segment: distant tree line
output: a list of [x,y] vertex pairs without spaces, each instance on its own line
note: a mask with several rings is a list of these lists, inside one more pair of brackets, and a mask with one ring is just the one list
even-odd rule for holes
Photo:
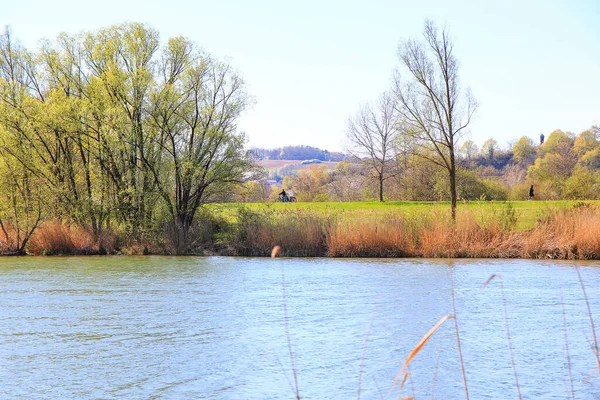
[[[600,127],[594,126],[578,134],[556,130],[549,133],[544,143],[524,136],[504,147],[500,146],[495,139],[488,139],[480,146],[469,140],[463,141],[458,148],[456,156],[456,182],[457,200],[526,200],[530,186],[535,185],[535,198],[541,200],[576,199],[600,199]],[[351,158],[337,164],[333,171],[322,165],[313,165],[283,177],[281,185],[285,188],[294,187],[299,201],[369,201],[380,200],[380,174],[367,159]],[[412,151],[413,145],[398,142],[385,164],[386,171],[384,200],[435,201],[448,201],[449,184],[445,168],[426,161],[422,154]],[[236,197],[238,201],[262,201],[275,199],[278,188],[271,188],[260,181],[246,183],[238,189]]]
[[301,145],[299,146],[286,146],[274,149],[254,148],[250,150],[257,160],[306,160],[315,159],[323,161],[331,161],[333,162],[342,161],[347,157],[343,152],[332,152],[309,146]]

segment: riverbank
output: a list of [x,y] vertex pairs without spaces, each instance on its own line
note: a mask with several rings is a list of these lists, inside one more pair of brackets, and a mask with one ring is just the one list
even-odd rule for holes
[[[255,256],[268,256],[275,245],[281,246],[283,256],[304,257],[354,257],[479,258],[571,259],[591,260],[600,258],[600,206],[595,202],[529,202],[501,203],[482,202],[471,204],[463,204],[459,207],[456,224],[451,222],[447,205],[428,203],[365,204],[357,203],[304,203],[291,205],[283,204],[226,205],[214,208],[210,214],[206,213],[192,232],[189,254],[196,255]],[[149,240],[126,241],[126,235],[113,231],[104,231],[95,235],[83,227],[56,221],[47,221],[36,230],[27,244],[26,253],[38,255],[145,254],[175,254],[166,235],[156,234]],[[8,228],[4,240],[0,239],[0,249],[3,255],[17,254],[9,239],[16,234]]]
[[463,208],[459,210],[456,223],[451,222],[447,210],[437,207],[425,212],[421,211],[410,214],[396,212],[380,213],[373,211],[362,211],[358,213],[341,213],[321,214],[306,210],[277,210],[265,209],[258,211],[247,210],[241,213],[237,223],[237,231],[231,243],[235,255],[268,256],[273,245],[280,245],[284,256],[377,257],[471,258],[581,259],[587,260],[600,259],[600,210],[597,205],[589,203],[579,203],[572,206],[541,209],[533,228],[519,229],[519,214],[511,203],[506,203],[498,207],[480,212],[473,209]]

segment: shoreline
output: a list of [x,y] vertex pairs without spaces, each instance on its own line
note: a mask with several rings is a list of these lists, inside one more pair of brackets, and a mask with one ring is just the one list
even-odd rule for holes
[[238,207],[212,214],[207,225],[189,233],[187,247],[175,246],[167,235],[156,232],[148,235],[146,240],[136,240],[114,231],[103,231],[95,235],[83,227],[58,221],[47,221],[35,231],[23,252],[18,251],[14,241],[0,239],[0,256],[9,257],[28,254],[52,256],[119,255],[163,255],[269,257],[274,246],[280,246],[283,257],[357,258],[516,259],[531,259],[600,260],[600,203],[570,203],[562,207],[549,207],[545,203],[533,208],[524,218],[529,228],[523,230],[520,209],[524,204],[501,203],[459,208],[456,223],[451,221],[448,209],[437,204],[417,209],[412,205],[387,209],[347,210],[315,209],[313,204],[286,208],[274,207]]

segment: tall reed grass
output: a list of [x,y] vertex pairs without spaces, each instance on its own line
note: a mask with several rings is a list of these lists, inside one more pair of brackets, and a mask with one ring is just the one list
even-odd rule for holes
[[28,252],[38,255],[79,255],[102,254],[114,251],[116,240],[116,236],[113,232],[105,231],[95,235],[87,229],[75,224],[71,224],[55,220],[56,221],[48,221],[43,224],[35,231],[30,240],[28,248]]
[[280,245],[287,256],[374,257],[477,258],[525,258],[600,259],[600,210],[594,206],[577,207],[569,210],[550,210],[540,218],[536,227],[526,231],[516,230],[516,215],[508,204],[506,210],[498,214],[482,213],[478,215],[476,211],[463,210],[458,214],[456,223],[452,223],[448,214],[442,210],[410,215],[372,211],[364,212],[343,212],[327,215],[308,210],[285,210],[269,209],[258,211],[242,210],[239,215],[235,233],[231,242],[234,254],[258,256],[268,256],[274,245]]
[[249,256],[269,256],[275,244],[281,246],[283,256],[322,256],[327,253],[326,240],[326,233],[332,217],[318,215],[307,210],[277,210],[271,209],[260,211],[253,211],[242,208],[238,215],[238,221],[231,242],[235,254]]

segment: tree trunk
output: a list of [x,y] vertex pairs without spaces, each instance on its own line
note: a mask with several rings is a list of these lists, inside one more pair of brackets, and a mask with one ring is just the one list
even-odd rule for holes
[[382,202],[384,201],[383,194],[383,184],[384,182],[383,175],[382,173],[379,177],[379,201]]
[[451,213],[452,223],[456,222],[457,195],[456,186],[456,168],[455,163],[451,159],[451,167],[449,171],[450,177],[450,181],[451,203]]

